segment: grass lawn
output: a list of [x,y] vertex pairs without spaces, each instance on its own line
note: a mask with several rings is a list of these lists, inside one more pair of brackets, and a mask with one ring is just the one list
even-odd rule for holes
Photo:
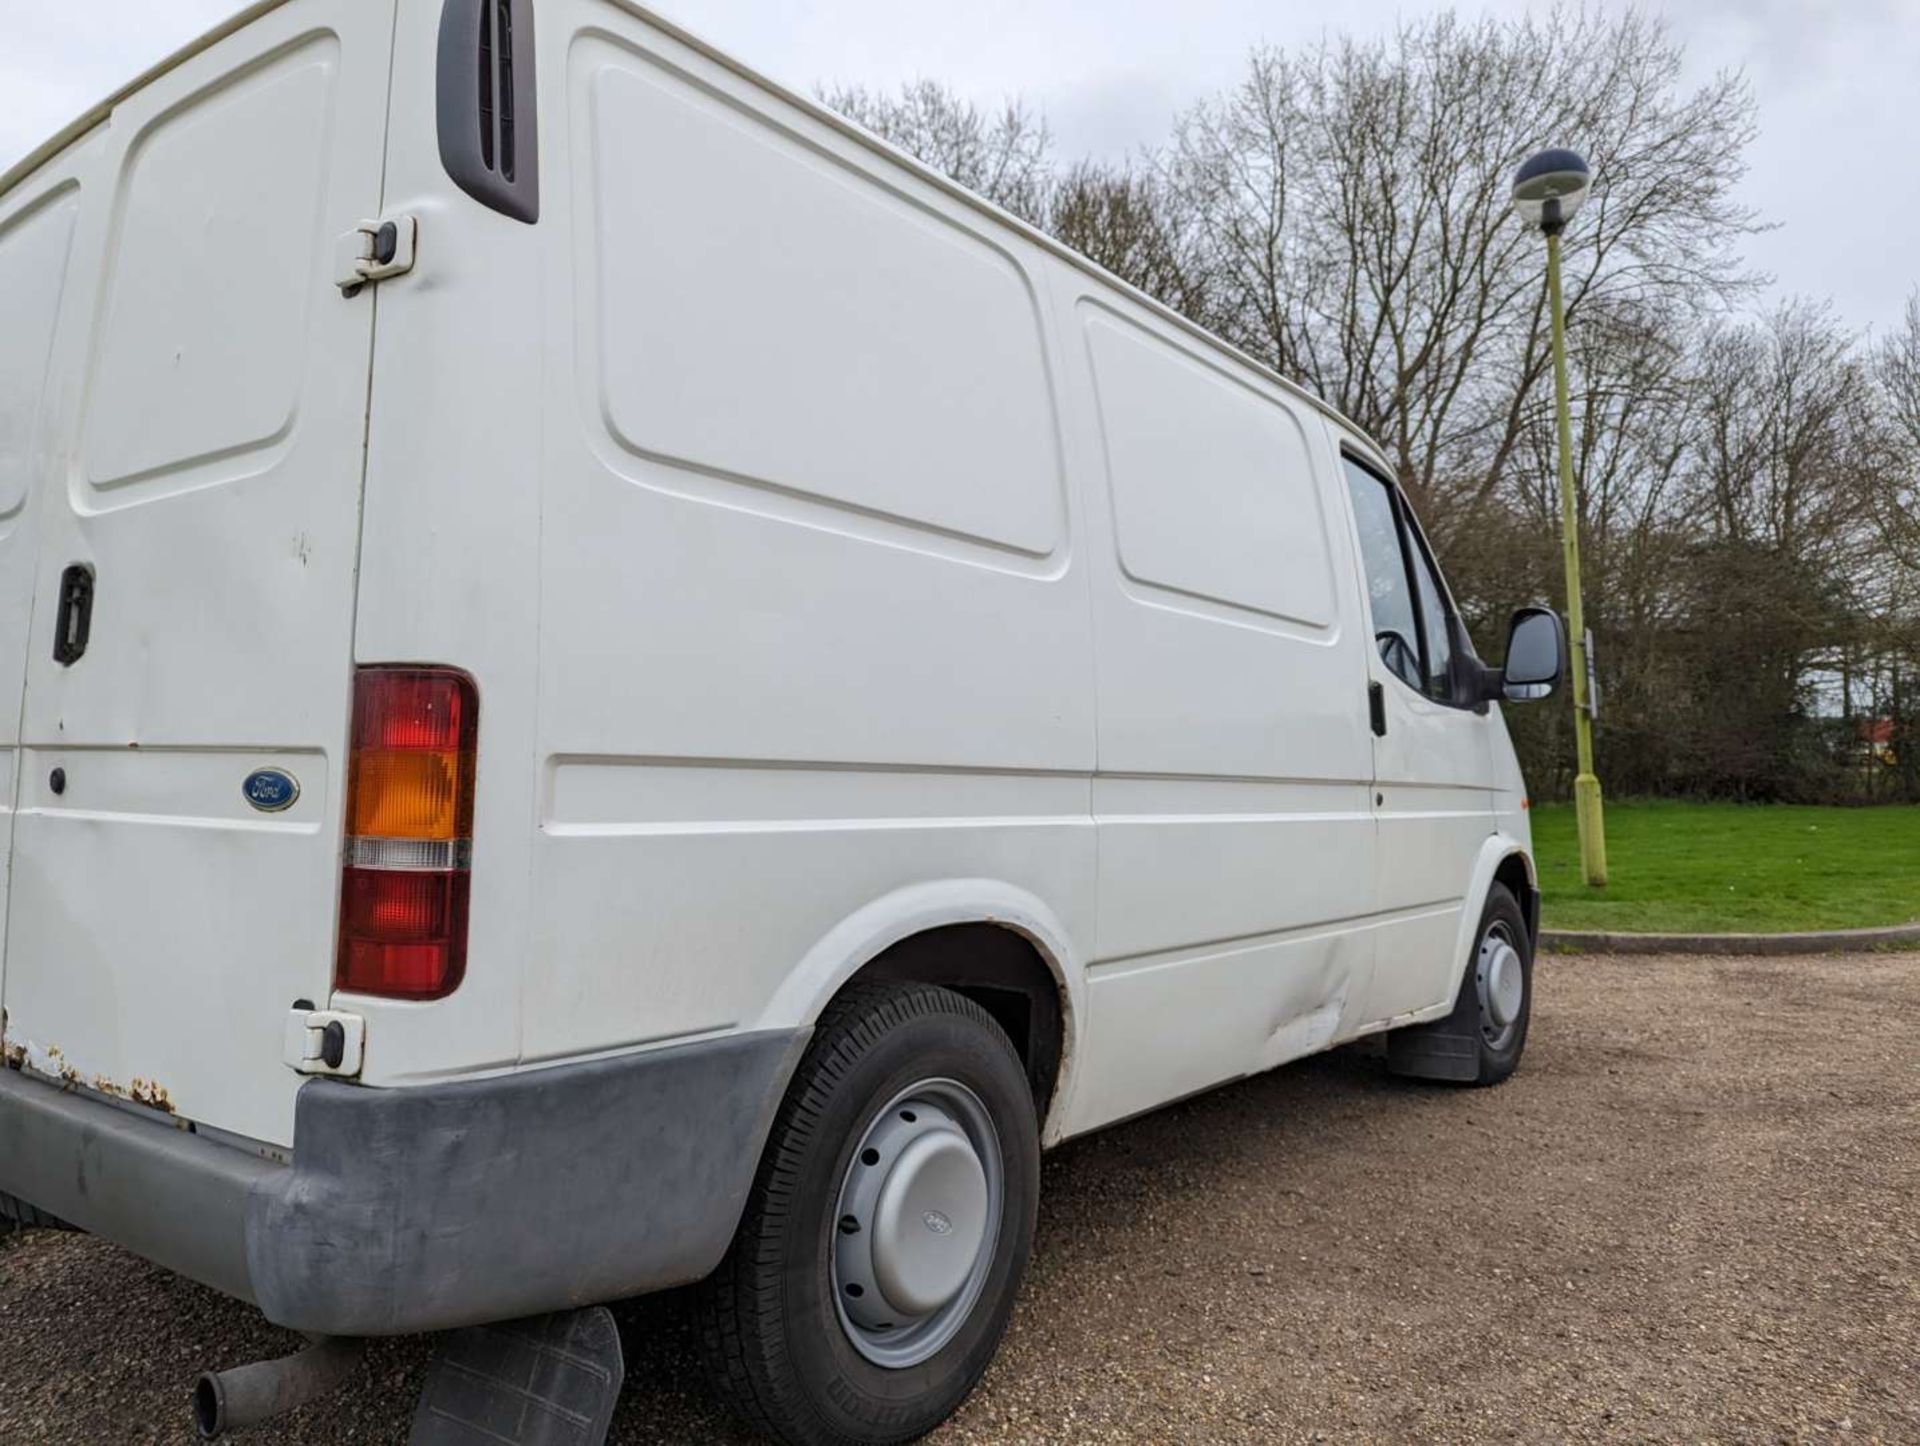
[[1774,932],[1887,925],[1920,920],[1920,807],[1827,808],[1644,801],[1607,802],[1605,816],[1610,883],[1603,889],[1588,889],[1581,880],[1574,810],[1571,805],[1538,805],[1532,814],[1546,928],[1634,932]]

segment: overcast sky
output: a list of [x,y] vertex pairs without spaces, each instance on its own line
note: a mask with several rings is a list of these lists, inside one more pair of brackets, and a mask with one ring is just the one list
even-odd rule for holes
[[[1251,43],[1313,41],[1330,25],[1371,35],[1425,9],[1417,0],[1346,0],[1334,7],[1259,0],[980,0],[932,5],[921,0],[671,0],[659,8],[756,67],[802,89],[822,81],[888,86],[915,77],[939,78],[983,102],[1018,93],[1045,111],[1061,153],[1117,155],[1162,138],[1174,113],[1235,79]],[[1760,136],[1751,150],[1744,199],[1778,228],[1748,242],[1748,257],[1785,291],[1829,298],[1849,324],[1885,330],[1920,277],[1920,190],[1912,157],[1920,72],[1920,0],[1658,0],[1642,7],[1667,16],[1697,78],[1722,68],[1744,69],[1757,94]],[[238,7],[232,0],[0,0],[0,169],[153,61]],[[1462,13],[1510,16],[1545,7],[1520,0],[1459,4]]]

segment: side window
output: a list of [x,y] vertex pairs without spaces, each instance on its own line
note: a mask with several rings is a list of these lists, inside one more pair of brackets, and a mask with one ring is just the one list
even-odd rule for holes
[[1425,692],[1440,701],[1452,701],[1453,693],[1451,670],[1453,647],[1444,594],[1422,540],[1409,535],[1409,547],[1416,583],[1424,646]]
[[1424,691],[1420,642],[1421,636],[1394,498],[1386,482],[1349,460],[1344,462],[1371,604],[1376,643],[1386,664],[1410,686]]
[[1372,608],[1376,643],[1386,664],[1410,686],[1442,702],[1453,702],[1451,662],[1455,647],[1444,590],[1425,546],[1395,489],[1375,474],[1349,459],[1344,464],[1355,515]]

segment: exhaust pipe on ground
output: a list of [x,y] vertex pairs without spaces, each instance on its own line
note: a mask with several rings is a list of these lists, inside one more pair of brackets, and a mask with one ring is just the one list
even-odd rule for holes
[[308,1347],[290,1356],[200,1376],[193,1393],[193,1414],[200,1439],[209,1441],[279,1416],[338,1388],[358,1363],[365,1349],[364,1339],[316,1336]]

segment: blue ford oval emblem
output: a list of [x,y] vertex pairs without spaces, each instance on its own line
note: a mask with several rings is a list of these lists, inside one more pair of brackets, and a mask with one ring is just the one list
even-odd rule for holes
[[281,812],[292,806],[299,796],[300,790],[298,782],[291,774],[276,768],[262,768],[250,773],[243,782],[243,793],[248,803],[257,810],[265,812]]

